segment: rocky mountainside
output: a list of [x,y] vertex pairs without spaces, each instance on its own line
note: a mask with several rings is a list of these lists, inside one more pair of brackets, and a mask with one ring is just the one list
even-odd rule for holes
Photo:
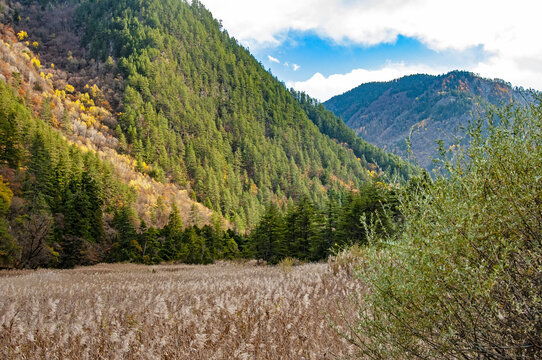
[[482,78],[472,73],[463,71],[454,71],[440,76],[422,75],[412,75],[388,82],[378,82],[364,84],[341,95],[332,98],[323,104],[338,116],[363,139],[402,156],[407,156],[406,140],[412,132],[411,143],[413,153],[420,166],[431,169],[432,159],[437,155],[437,141],[442,139],[444,146],[449,146],[455,136],[462,134],[461,127],[468,125],[469,121],[487,111],[490,105],[501,105],[513,102],[524,103],[528,95],[524,90],[515,88],[501,80],[491,80]]

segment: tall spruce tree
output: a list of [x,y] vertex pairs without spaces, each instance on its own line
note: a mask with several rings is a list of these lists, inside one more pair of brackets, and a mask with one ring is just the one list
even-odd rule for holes
[[164,244],[161,252],[160,257],[165,260],[174,260],[178,256],[178,252],[181,250],[181,246],[183,229],[183,225],[179,210],[176,204],[172,203],[168,222],[166,226],[162,229],[162,234],[164,238]]
[[283,218],[276,206],[272,204],[267,206],[266,211],[258,225],[251,235],[252,250],[254,257],[272,263],[277,263],[288,254],[285,241],[285,230]]

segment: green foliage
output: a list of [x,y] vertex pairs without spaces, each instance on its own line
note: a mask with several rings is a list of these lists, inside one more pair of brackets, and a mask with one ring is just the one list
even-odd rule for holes
[[9,208],[11,204],[11,201],[13,197],[13,193],[9,187],[4,181],[3,177],[0,174],[0,216],[3,217],[7,215]]
[[179,257],[184,263],[193,264],[207,264],[212,263],[213,259],[212,259],[210,251],[206,245],[205,240],[202,236],[198,234],[194,228],[190,228],[185,235],[186,238],[181,248],[180,252]]
[[162,235],[165,239],[165,243],[163,247],[160,255],[163,260],[172,260],[176,258],[177,254],[180,249],[181,239],[183,227],[182,220],[180,216],[179,211],[176,205],[172,204],[170,213],[168,223],[161,231]]
[[8,224],[6,219],[13,196],[13,193],[6,182],[5,184],[3,177],[0,174],[0,267],[6,266],[13,262],[17,248],[17,246],[8,230]]
[[317,237],[321,236],[321,223],[322,217],[317,215],[317,210],[307,197],[300,200],[297,205],[289,210],[285,217],[286,226],[288,230],[285,238],[287,250],[287,255],[302,260],[308,260],[313,258],[311,244],[318,241]]
[[394,190],[388,189],[387,186],[377,180],[372,182],[365,184],[358,193],[349,196],[342,208],[337,225],[337,231],[335,235],[336,243],[339,247],[349,246],[355,243],[362,244],[368,244],[370,236],[368,226],[371,225],[373,230],[378,234],[386,234],[390,235],[395,233],[395,222],[399,221],[400,215],[397,208],[397,203]]
[[131,208],[125,206],[115,211],[112,225],[117,232],[115,239],[108,254],[108,260],[112,262],[130,261],[139,262],[143,261],[143,249],[139,243],[135,225],[137,216]]
[[356,154],[376,163],[392,175],[407,177],[410,170],[397,167],[398,159],[354,138],[353,133],[347,131],[337,118],[325,119],[330,125],[329,137],[323,134],[306,115],[310,107],[302,106],[279,81],[267,72],[249,53],[224,31],[210,13],[198,2],[188,3],[175,0],[134,0],[85,2],[77,9],[77,22],[83,30],[83,44],[90,44],[90,56],[114,64],[126,83],[121,107],[118,132],[121,148],[140,162],[144,161],[155,169],[151,174],[158,179],[173,179],[193,191],[196,199],[233,222],[238,230],[243,231],[255,226],[269,201],[297,201],[306,196],[319,207],[324,206],[331,194],[345,193],[347,186],[357,188],[367,179],[366,162],[357,159],[352,152],[332,140],[347,141]]
[[378,147],[363,140],[338,117],[324,107],[324,105],[313,99],[303,92],[297,92],[292,89],[291,93],[300,103],[309,118],[319,129],[322,133],[339,142],[344,144],[353,151],[355,155],[359,158],[365,168],[369,163],[375,165],[385,172],[387,179],[393,181],[405,181],[415,175],[419,174],[420,170],[410,163],[404,161],[396,155],[389,153]]
[[111,166],[101,161],[92,153],[83,153],[76,146],[68,144],[62,136],[45,122],[34,118],[22,100],[16,97],[10,88],[0,81],[0,127],[6,136],[0,146],[2,159],[0,167],[14,179],[10,182],[16,192],[18,207],[2,215],[13,229],[10,234],[3,233],[3,241],[9,237],[17,246],[11,246],[12,250],[18,246],[21,250],[16,256],[10,256],[9,266],[41,266],[54,265],[69,267],[88,261],[85,252],[88,244],[103,242],[105,233],[103,214],[117,207],[120,202],[130,203],[132,197],[131,190],[114,179]]
[[253,255],[256,259],[260,259],[272,263],[277,263],[288,254],[285,242],[285,230],[283,218],[276,207],[272,204],[267,207],[266,211],[257,227],[253,231],[251,234],[251,239]]
[[[369,242],[369,237],[385,234],[396,237],[402,225],[402,218],[397,207],[397,201],[395,192],[379,181],[375,180],[362,186],[359,190],[349,194],[346,201],[340,209],[336,209],[337,205],[331,202],[323,209],[319,209],[306,197],[289,208],[283,216],[275,205],[269,205],[258,225],[251,233],[249,238],[250,246],[248,255],[272,263],[277,263],[287,257],[293,257],[302,261],[317,261],[325,259],[334,251],[354,244],[365,245]],[[372,226],[370,234],[367,226]]]
[[23,152],[21,144],[21,122],[24,117],[28,116],[28,112],[18,101],[13,101],[13,97],[9,93],[10,90],[4,86],[0,86],[0,139],[2,139],[2,143],[0,146],[0,165],[5,164],[13,168],[17,168],[22,160]]
[[542,106],[539,99],[527,108],[510,106],[493,111],[485,118],[472,124],[468,132],[470,146],[455,152],[453,158],[441,164],[445,176],[437,176],[433,183],[429,180],[416,181],[402,197],[402,212],[405,218],[404,231],[397,243],[366,249],[358,275],[369,288],[368,294],[360,304],[360,319],[347,335],[367,357],[378,359],[401,358],[445,359],[534,359],[542,356],[542,343],[540,333],[542,326],[542,211]]

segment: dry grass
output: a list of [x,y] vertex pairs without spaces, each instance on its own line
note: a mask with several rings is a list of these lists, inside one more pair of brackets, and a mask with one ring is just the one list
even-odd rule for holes
[[136,265],[100,265],[72,270],[44,270],[14,273],[0,272],[0,358],[5,359],[316,359],[341,358],[356,351],[330,327],[330,322],[342,323],[335,302],[360,286],[343,271],[334,275],[327,264],[310,264],[294,267],[286,273],[278,267],[256,266],[246,264],[220,263],[212,266],[193,266],[177,265],[148,267]]

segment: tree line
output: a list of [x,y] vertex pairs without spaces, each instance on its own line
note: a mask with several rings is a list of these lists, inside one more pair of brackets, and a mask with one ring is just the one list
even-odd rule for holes
[[129,261],[150,264],[171,261],[178,261],[191,264],[208,264],[217,260],[256,259],[275,264],[287,257],[292,257],[302,261],[318,261],[323,260],[336,251],[355,244],[365,245],[368,241],[368,225],[376,226],[378,233],[390,235],[395,232],[400,225],[401,217],[397,210],[395,192],[379,181],[373,181],[362,186],[359,191],[351,192],[342,207],[330,201],[325,208],[320,209],[306,196],[293,206],[283,211],[274,203],[268,204],[265,212],[255,228],[248,234],[239,234],[230,229],[223,229],[218,220],[212,225],[183,227],[183,223],[177,208],[173,205],[167,224],[161,229],[149,227],[143,222],[136,226],[136,213],[129,208],[125,207],[115,211],[112,226],[116,231],[111,246],[104,259],[113,262]]

